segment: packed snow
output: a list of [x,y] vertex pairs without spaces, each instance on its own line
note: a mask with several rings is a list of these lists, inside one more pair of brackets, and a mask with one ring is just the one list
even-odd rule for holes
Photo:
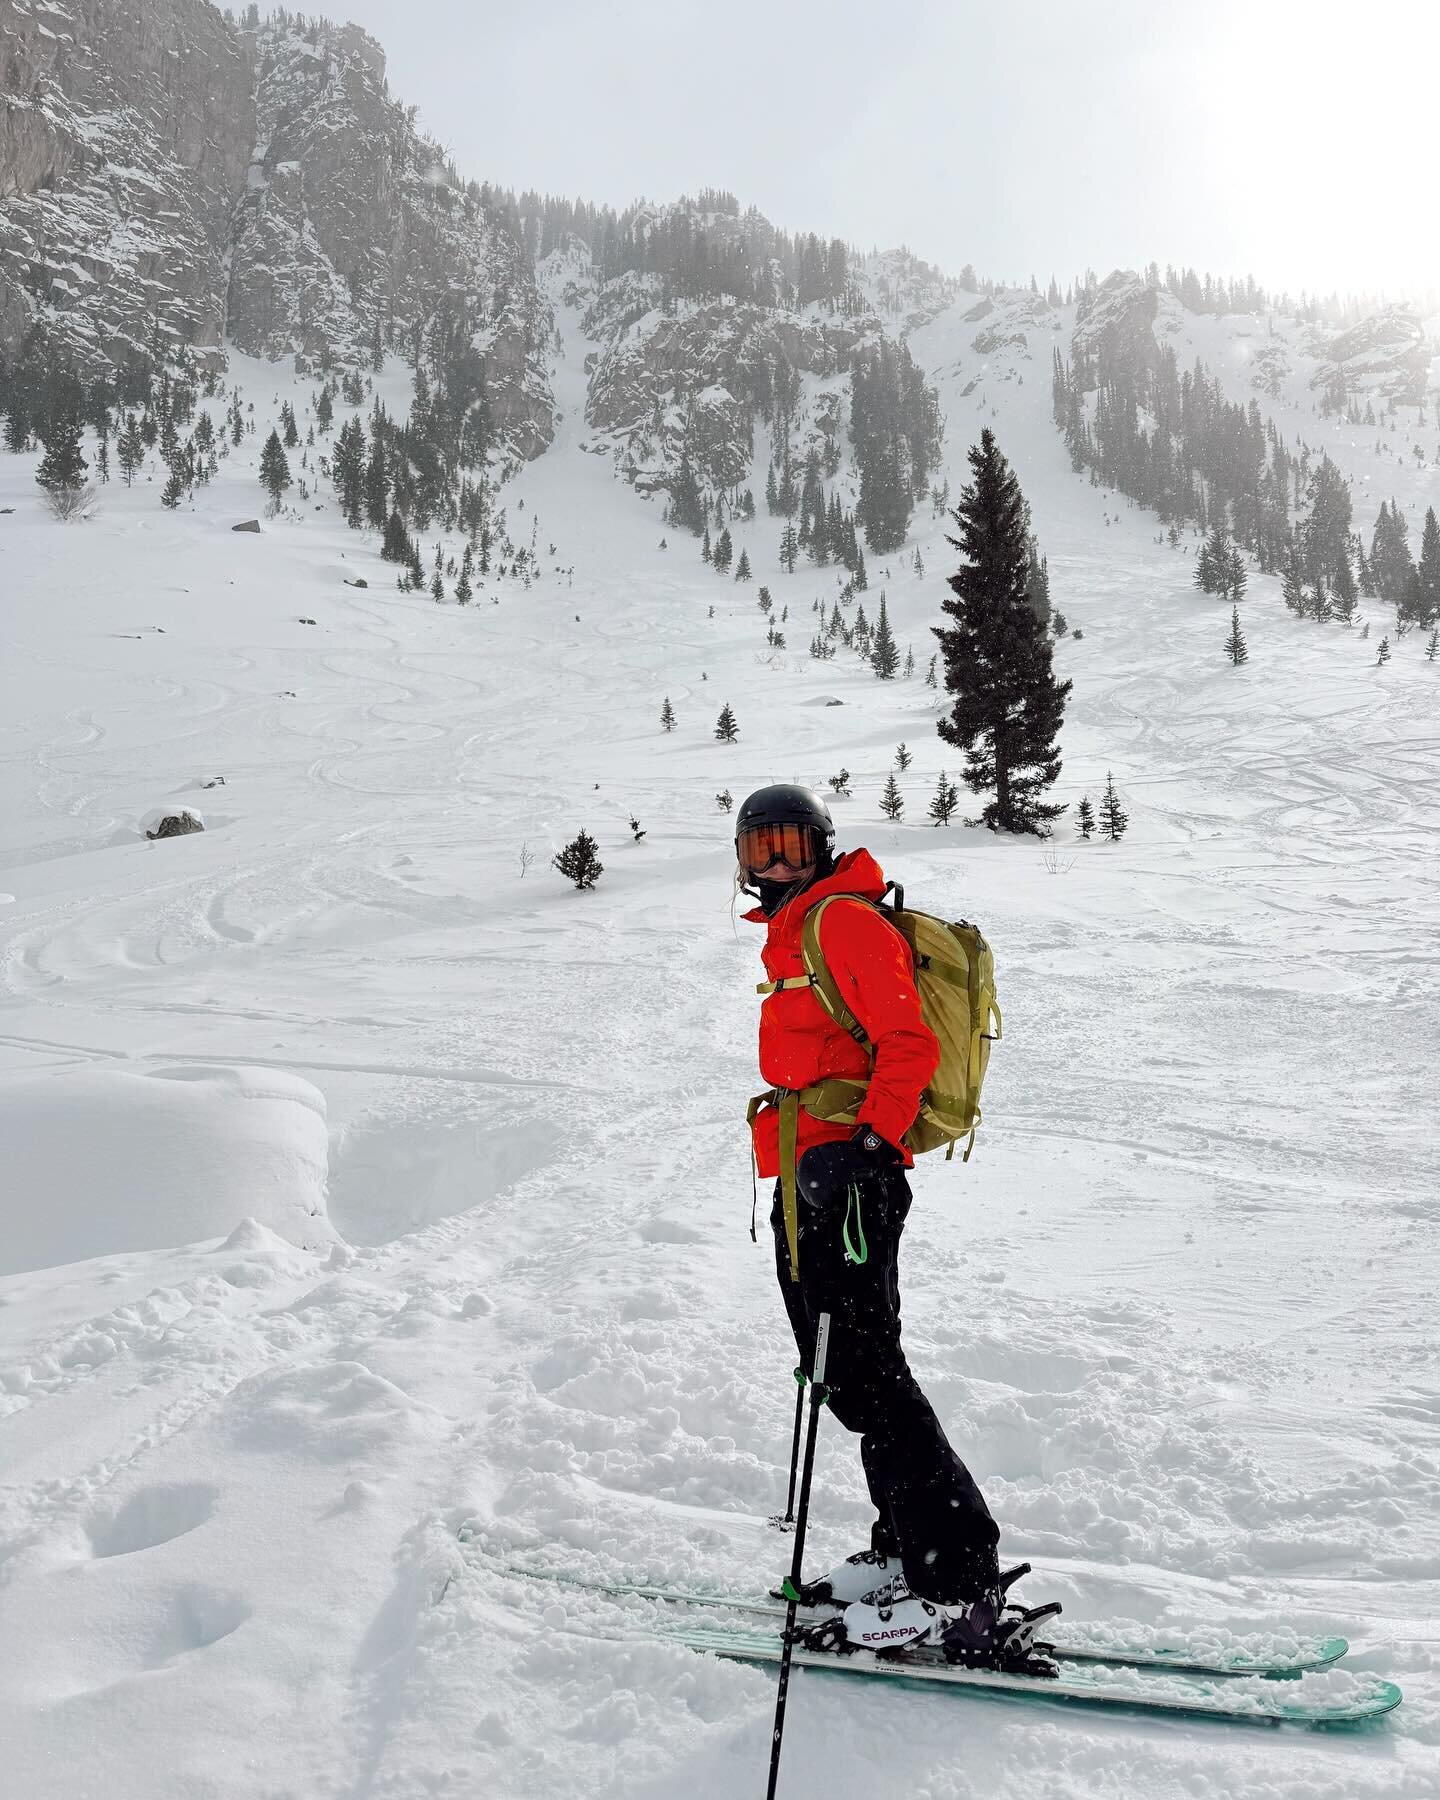
[[[767,1244],[752,1245],[744,1101],[753,1091],[758,932],[737,919],[723,791],[852,771],[836,820],[928,909],[979,920],[993,943],[1005,1020],[972,1162],[921,1164],[903,1266],[909,1355],[1003,1525],[1002,1554],[1036,1564],[1022,1591],[1100,1632],[1348,1636],[1347,1669],[1399,1681],[1406,1703],[1376,1726],[1330,1735],[945,1696],[799,1675],[791,1692],[781,1791],[791,1800],[1237,1796],[1267,1800],[1428,1800],[1440,1787],[1440,1157],[1437,1153],[1440,670],[1412,632],[1377,669],[1374,638],[1291,619],[1274,580],[1251,574],[1245,668],[1223,658],[1229,607],[1192,587],[1192,543],[1071,469],[1050,419],[1049,354],[1072,315],[1026,306],[978,352],[966,294],[912,334],[915,358],[940,381],[952,492],[984,423],[1016,465],[1070,626],[1056,663],[1074,682],[1059,797],[1073,803],[1113,775],[1132,822],[1121,844],[1017,841],[924,821],[938,772],[960,773],[922,676],[953,555],[927,505],[904,552],[869,562],[916,678],[881,684],[852,657],[810,662],[811,601],[834,592],[834,569],[779,570],[777,521],[731,526],[757,581],[725,581],[587,446],[581,313],[555,287],[557,442],[503,490],[514,536],[557,546],[534,585],[486,581],[468,609],[397,591],[372,535],[347,532],[329,489],[248,536],[261,496],[253,464],[283,398],[305,419],[313,384],[235,357],[258,427],[189,510],[163,512],[155,483],[109,484],[92,518],[62,527],[40,508],[32,457],[0,455],[4,657],[0,1070],[0,1729],[8,1790],[29,1800],[476,1796],[720,1800],[764,1791],[774,1676],[660,1639],[653,1602],[562,1592],[506,1565],[749,1591],[782,1573],[794,1362]],[[857,1548],[870,1522],[855,1447],[826,1419],[817,1460],[810,1566]],[[578,894],[548,864],[582,826],[597,838],[605,875]],[[900,740],[915,753],[898,826],[876,804]],[[767,649],[759,583],[790,609],[788,653]],[[149,842],[147,814],[201,809],[204,831]],[[1402,499],[1440,496],[1411,459]],[[741,740],[712,737],[728,700]]]

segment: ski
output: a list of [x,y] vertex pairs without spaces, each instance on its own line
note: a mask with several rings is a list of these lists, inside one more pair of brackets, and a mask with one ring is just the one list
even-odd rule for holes
[[[1339,1669],[1311,1670],[1286,1682],[1246,1676],[1220,1677],[1062,1661],[1058,1676],[1015,1674],[952,1665],[938,1649],[907,1650],[888,1657],[860,1650],[845,1655],[796,1645],[790,1651],[793,1666],[834,1674],[882,1679],[907,1687],[933,1686],[973,1692],[1210,1717],[1235,1722],[1289,1723],[1310,1726],[1354,1724],[1383,1715],[1402,1703],[1400,1688],[1376,1676]],[[778,1663],[784,1646],[782,1631],[670,1626],[660,1630],[662,1640],[731,1660],[760,1664]]]
[[[1343,1637],[1322,1637],[1289,1632],[1236,1635],[1220,1629],[1183,1631],[1137,1626],[1128,1632],[1112,1626],[1069,1623],[1046,1627],[1045,1637],[1060,1662],[1098,1664],[1229,1677],[1293,1675],[1329,1667],[1345,1655],[1349,1645]],[[766,1618],[784,1619],[786,1604],[772,1598],[708,1592],[628,1580],[608,1580],[505,1564],[505,1574],[620,1598],[639,1598],[669,1605],[714,1609]],[[807,1619],[823,1618],[835,1608],[814,1607],[803,1610]]]

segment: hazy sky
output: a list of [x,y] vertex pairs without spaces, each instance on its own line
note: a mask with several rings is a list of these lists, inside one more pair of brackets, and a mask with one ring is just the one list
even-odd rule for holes
[[392,94],[419,107],[422,126],[450,149],[464,176],[615,204],[725,186],[783,227],[840,236],[864,248],[902,243],[955,273],[967,261],[998,279],[1069,279],[1082,270],[1169,260],[1293,289],[1440,288],[1440,124],[1440,0],[1202,0],[1185,8],[1172,0],[772,0],[513,0],[329,0],[325,9],[365,25],[387,49]]

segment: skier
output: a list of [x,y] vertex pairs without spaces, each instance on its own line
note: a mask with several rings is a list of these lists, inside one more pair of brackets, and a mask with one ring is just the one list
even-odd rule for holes
[[[876,1514],[870,1545],[804,1591],[806,1601],[844,1606],[829,1642],[892,1649],[943,1641],[970,1657],[1024,1653],[1006,1609],[996,1556],[998,1530],[978,1486],[948,1440],[908,1365],[901,1343],[897,1250],[912,1197],[905,1173],[914,1160],[902,1142],[940,1058],[938,1041],[923,1020],[908,945],[869,905],[829,906],[820,925],[821,955],[874,1048],[873,1065],[858,1041],[832,1021],[802,983],[768,992],[760,1015],[760,1072],[776,1086],[753,1118],[753,1147],[759,1174],[779,1177],[783,1172],[782,1098],[827,1077],[869,1080],[855,1125],[822,1121],[800,1107],[796,1115],[794,1251],[784,1215],[783,1182],[777,1179],[771,1220],[781,1290],[804,1368],[811,1366],[819,1314],[833,1317],[826,1378],[831,1412],[861,1439],[861,1458]],[[831,894],[879,901],[887,886],[878,864],[864,848],[836,857],[834,824],[824,799],[805,787],[773,784],[750,795],[739,810],[735,839],[739,886],[760,900],[745,919],[768,926],[762,959],[773,984],[805,976],[800,942],[806,913]]]

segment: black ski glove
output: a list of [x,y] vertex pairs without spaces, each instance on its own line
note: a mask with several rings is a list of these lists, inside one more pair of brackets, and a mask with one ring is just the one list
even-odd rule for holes
[[842,1205],[849,1186],[903,1165],[903,1156],[893,1145],[866,1126],[861,1126],[850,1139],[816,1145],[805,1151],[797,1163],[798,1183],[808,1203],[818,1210],[827,1209],[831,1204]]

